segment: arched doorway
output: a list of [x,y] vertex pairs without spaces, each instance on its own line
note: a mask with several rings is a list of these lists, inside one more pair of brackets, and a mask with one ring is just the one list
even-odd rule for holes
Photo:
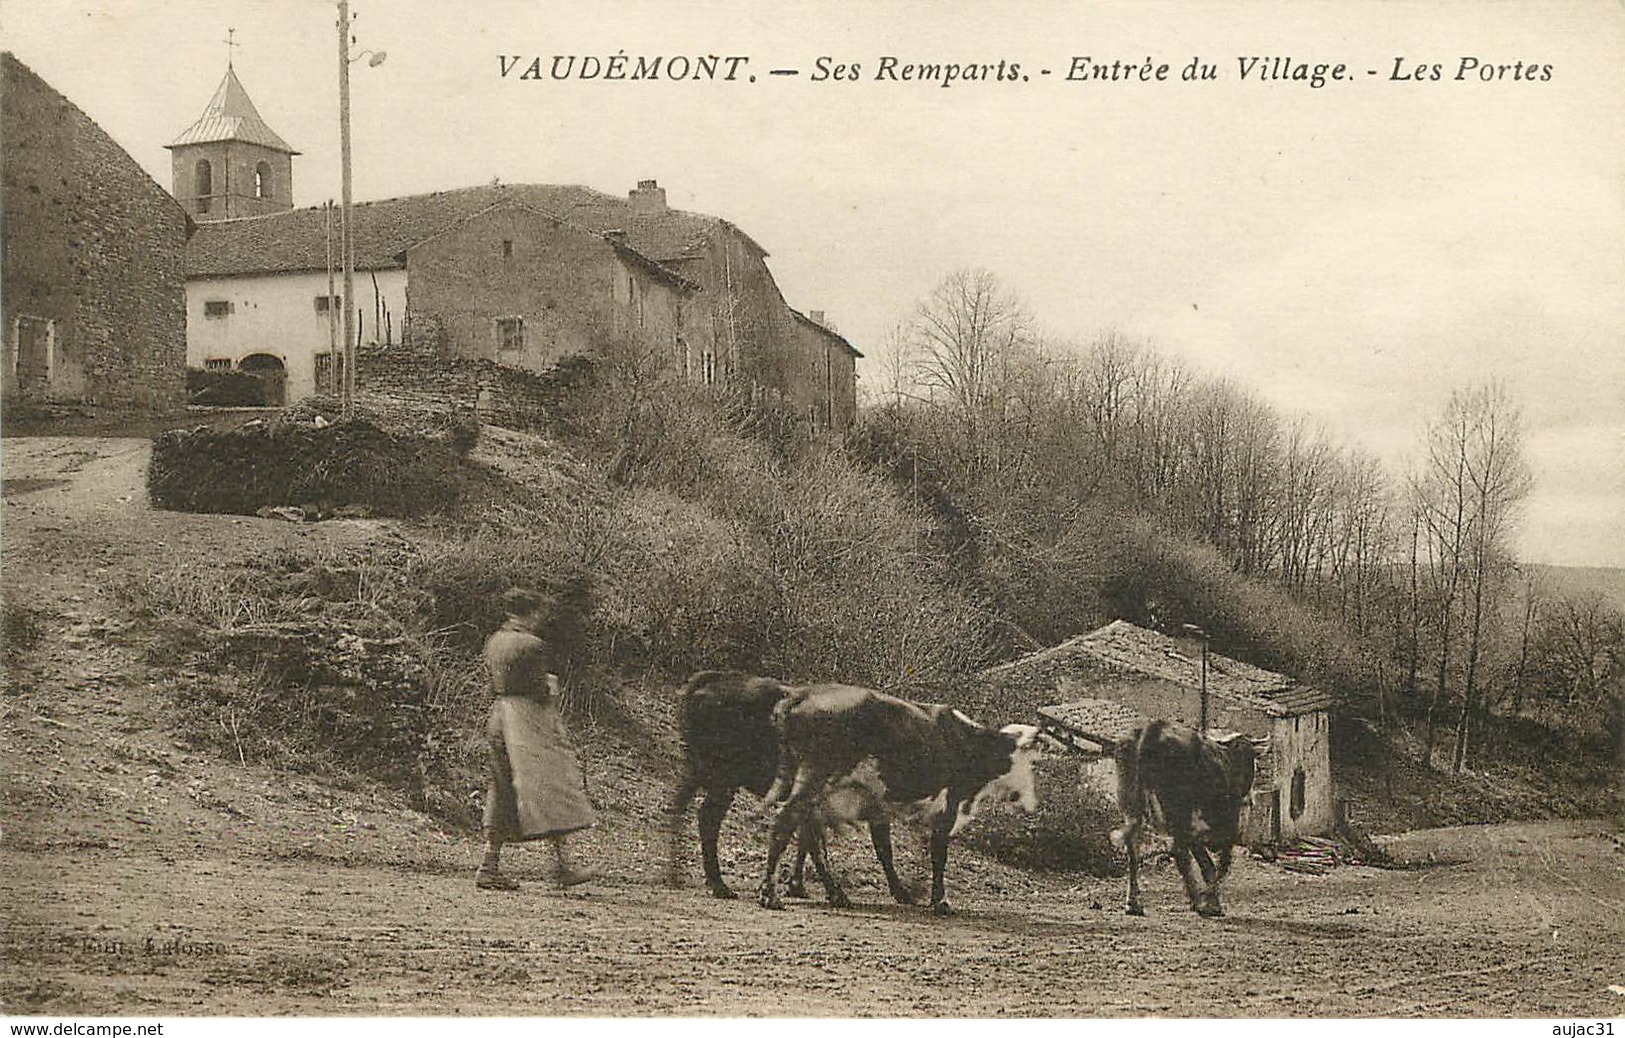
[[238,363],[239,370],[252,374],[261,379],[264,406],[284,406],[285,400],[286,369],[282,360],[276,356],[262,353],[248,356]]

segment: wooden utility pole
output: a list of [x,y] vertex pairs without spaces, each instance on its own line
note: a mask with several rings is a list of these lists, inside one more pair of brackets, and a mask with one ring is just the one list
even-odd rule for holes
[[344,337],[342,398],[345,417],[352,416],[354,405],[355,371],[354,296],[350,103],[349,68],[350,20],[348,0],[338,0],[338,38],[341,151],[341,245],[343,272]]

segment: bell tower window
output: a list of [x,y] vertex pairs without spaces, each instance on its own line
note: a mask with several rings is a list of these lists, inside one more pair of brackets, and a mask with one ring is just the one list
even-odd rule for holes
[[208,160],[201,159],[196,163],[194,180],[197,199],[197,210],[200,214],[209,212],[211,199],[213,193],[212,176],[212,167]]
[[270,199],[272,195],[272,172],[269,163],[262,161],[257,165],[255,172],[255,197],[259,199]]

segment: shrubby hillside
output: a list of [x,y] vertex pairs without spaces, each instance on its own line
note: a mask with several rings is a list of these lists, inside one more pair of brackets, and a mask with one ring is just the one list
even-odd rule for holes
[[[388,550],[247,560],[225,576],[175,569],[132,582],[125,592],[178,661],[232,675],[232,681],[177,696],[176,721],[225,753],[399,785],[451,824],[471,825],[484,770],[480,735],[488,699],[477,651],[498,620],[495,595],[515,583],[549,589],[564,603],[557,632],[568,714],[618,771],[603,777],[632,814],[654,820],[675,760],[671,695],[691,671],[732,666],[795,681],[843,680],[964,706],[993,724],[1028,719],[1031,705],[990,701],[973,679],[981,668],[1120,617],[1164,627],[1200,623],[1220,651],[1324,685],[1341,703],[1334,753],[1368,824],[1413,824],[1606,809],[1606,782],[1575,774],[1569,799],[1539,796],[1540,777],[1519,773],[1531,795],[1506,797],[1504,784],[1389,782],[1419,751],[1403,721],[1420,700],[1397,696],[1392,634],[1376,614],[1396,609],[1392,584],[1377,586],[1378,558],[1357,559],[1320,582],[1238,562],[1235,540],[1199,536],[1200,494],[1171,481],[1154,498],[1130,491],[1135,465],[1103,469],[1081,446],[1043,442],[1062,426],[1033,418],[1019,452],[983,425],[958,426],[956,413],[901,401],[870,409],[850,435],[814,434],[771,407],[685,386],[611,347],[560,372],[546,427],[521,432],[374,400],[348,421],[320,401],[248,429],[169,434],[155,444],[151,489],[158,504],[218,511],[401,517]],[[1068,778],[1047,822],[1006,828],[988,847],[1019,862],[1050,867],[1098,867],[1110,852],[1099,838],[1104,804]],[[287,475],[268,490],[265,473]]]

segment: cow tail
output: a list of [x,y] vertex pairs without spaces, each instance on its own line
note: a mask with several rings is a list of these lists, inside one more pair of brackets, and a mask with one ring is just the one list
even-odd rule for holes
[[1111,834],[1112,844],[1126,848],[1129,831],[1144,821],[1146,813],[1146,797],[1141,775],[1141,761],[1147,746],[1161,731],[1161,721],[1152,721],[1116,746],[1117,795],[1119,809],[1125,823]]
[[702,671],[693,674],[679,691],[677,706],[677,720],[680,743],[687,756],[696,722],[695,717],[700,690],[708,686],[712,680],[720,676],[716,671]]

